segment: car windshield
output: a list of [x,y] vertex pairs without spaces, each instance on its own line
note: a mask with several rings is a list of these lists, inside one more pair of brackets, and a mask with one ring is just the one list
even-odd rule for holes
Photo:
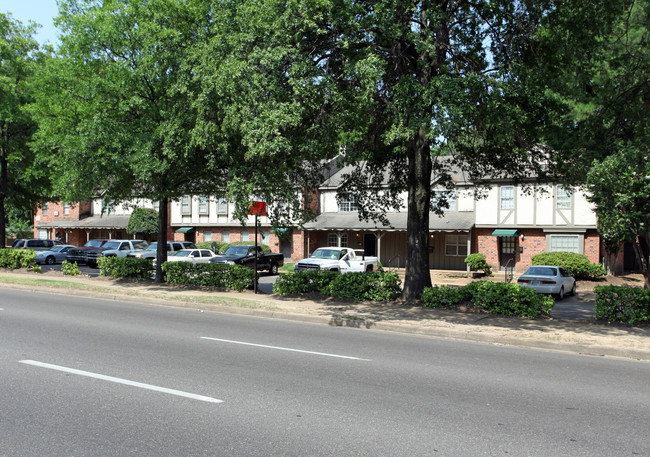
[[148,246],[147,242],[145,241],[141,241],[133,243],[133,248],[136,249],[143,250],[147,248]]
[[67,247],[68,246],[60,245],[56,245],[58,246],[53,246],[50,250],[50,251],[55,252],[59,252]]
[[192,251],[186,250],[181,250],[183,251],[179,251],[173,256],[180,257],[188,257]]
[[90,240],[83,246],[86,247],[101,247],[104,242],[103,240]]
[[338,259],[340,251],[339,250],[325,249],[318,249],[312,254],[311,258],[331,259]]
[[231,246],[225,251],[224,255],[229,256],[244,256],[247,254],[248,250],[248,246]]
[[156,251],[157,249],[157,242],[154,242],[150,244],[145,250],[152,251]]
[[13,245],[12,247],[17,248],[19,248],[23,246],[25,242],[24,240],[17,240]]
[[102,247],[108,250],[112,249],[116,249],[120,247],[121,242],[117,241],[107,241]]
[[531,266],[525,274],[525,275],[548,276],[556,276],[557,274],[557,269],[548,267],[532,267]]

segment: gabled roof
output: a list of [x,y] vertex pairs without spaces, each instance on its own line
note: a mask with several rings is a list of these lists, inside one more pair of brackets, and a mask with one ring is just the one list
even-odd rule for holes
[[130,216],[131,215],[104,215],[100,216],[91,216],[80,220],[72,219],[63,219],[50,222],[36,224],[36,228],[71,229],[126,229]]

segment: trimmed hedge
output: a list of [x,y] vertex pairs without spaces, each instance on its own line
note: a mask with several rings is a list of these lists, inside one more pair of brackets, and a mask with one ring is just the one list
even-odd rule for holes
[[424,307],[451,307],[467,301],[490,312],[507,316],[516,316],[530,318],[539,317],[542,313],[549,314],[554,306],[554,301],[552,297],[536,293],[531,289],[508,283],[498,283],[486,281],[477,281],[462,287],[455,288],[448,286],[425,288],[421,297]]
[[0,250],[0,268],[15,269],[25,268],[29,269],[33,269],[38,266],[35,260],[36,251],[29,249],[19,249],[5,248]]
[[343,274],[331,271],[306,271],[281,274],[275,282],[273,288],[274,293],[281,295],[304,294],[315,292],[338,298],[348,298],[358,301],[388,301],[396,299],[401,293],[401,281],[397,273],[373,272],[347,273]]
[[638,288],[618,286],[597,286],[595,289],[596,294],[595,311],[595,319],[605,319],[611,322],[619,322],[629,324],[633,324],[641,322],[650,322],[650,290]]
[[61,271],[63,275],[70,276],[76,276],[81,274],[81,272],[79,268],[78,267],[77,262],[73,262],[63,261],[61,265]]
[[189,285],[213,287],[219,288],[234,289],[240,292],[245,289],[254,287],[255,272],[251,269],[240,265],[199,264],[195,264],[188,262],[178,261],[180,262],[164,262],[161,267],[165,275],[165,280],[169,283],[175,285]]
[[116,278],[127,278],[148,279],[152,277],[153,273],[153,267],[151,259],[147,259],[112,257],[99,257],[97,262],[101,275]]
[[532,257],[532,265],[552,265],[564,268],[569,273],[578,279],[590,279],[602,277],[606,275],[606,269],[599,263],[592,264],[585,255],[575,253],[563,252],[548,252],[538,254]]
[[464,261],[469,267],[472,270],[478,271],[480,270],[484,272],[488,277],[493,275],[491,268],[493,267],[487,263],[486,256],[481,253],[475,253],[467,256]]

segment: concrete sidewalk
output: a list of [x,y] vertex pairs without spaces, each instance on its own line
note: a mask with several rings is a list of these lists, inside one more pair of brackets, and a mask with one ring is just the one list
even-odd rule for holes
[[[228,313],[305,322],[317,324],[386,331],[456,339],[493,344],[561,351],[591,355],[622,357],[646,361],[650,360],[650,326],[638,327],[599,324],[586,320],[574,320],[555,318],[534,320],[496,316],[488,314],[414,307],[396,304],[344,302],[320,297],[284,297],[246,292],[217,291],[194,288],[181,288],[150,282],[118,280],[103,277],[91,278],[86,276],[70,277],[54,272],[39,275],[35,273],[0,271],[0,288],[14,288],[36,292],[93,297],[144,304],[181,307],[213,312]],[[468,278],[448,278],[450,285],[465,282]],[[582,294],[587,303],[589,291]]]

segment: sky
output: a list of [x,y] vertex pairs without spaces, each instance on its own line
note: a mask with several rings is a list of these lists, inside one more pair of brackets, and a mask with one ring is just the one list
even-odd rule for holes
[[41,45],[47,42],[54,45],[58,44],[58,32],[53,23],[53,18],[58,15],[58,8],[56,0],[0,0],[0,13],[11,13],[14,19],[26,24],[31,20],[42,26],[34,37]]

